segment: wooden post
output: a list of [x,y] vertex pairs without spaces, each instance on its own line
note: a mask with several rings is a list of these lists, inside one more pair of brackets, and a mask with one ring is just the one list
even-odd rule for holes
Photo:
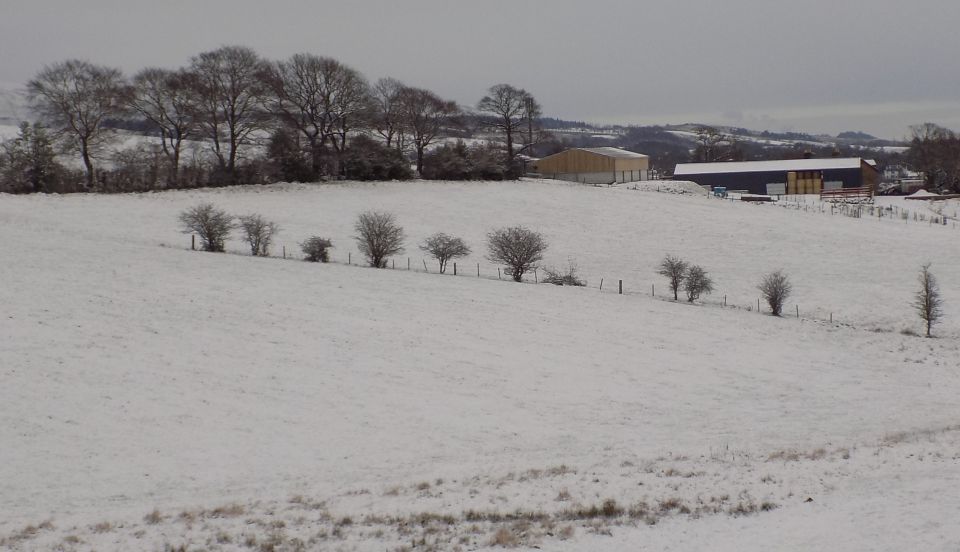
[[410,259],[408,256],[407,263],[407,269],[409,272],[410,268]]
[[728,296],[724,295],[723,305],[724,307],[727,306],[727,297]]
[[423,258],[422,261],[424,266],[425,272],[429,272],[425,261]]
[[622,280],[623,279],[619,280],[618,290],[618,294],[621,294],[622,296],[623,290]]
[[600,291],[602,291],[603,279],[604,278],[601,278],[600,285]]
[[655,284],[651,284],[651,296],[655,296]]
[[798,319],[799,317],[799,308],[797,304],[796,306],[796,313]]
[[830,321],[831,325],[833,323],[833,319],[832,312],[830,314]]
[[538,283],[538,280],[537,271],[538,270],[534,269],[535,279],[535,283]]
[[196,250],[195,243],[196,234],[191,234],[191,248],[192,250]]
[[502,279],[501,276],[501,270],[498,266],[498,280]]
[[395,259],[391,259],[391,266],[395,271]]
[[348,265],[352,264],[352,256],[351,252],[348,252]]
[[760,310],[760,300],[758,297],[757,302],[757,311],[759,314]]
[[285,244],[282,248],[283,253],[283,257],[285,260],[286,256],[286,251]]
[[458,275],[457,274],[457,264],[455,261],[453,264],[454,272],[454,276]]
[[478,262],[477,264],[477,276],[479,279],[480,275],[480,266]]

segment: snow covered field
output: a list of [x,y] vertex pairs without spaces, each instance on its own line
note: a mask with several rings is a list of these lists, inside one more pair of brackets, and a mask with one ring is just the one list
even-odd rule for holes
[[[768,205],[748,205],[699,196],[531,181],[520,183],[399,183],[274,186],[110,196],[0,196],[0,337],[0,549],[157,550],[344,549],[479,549],[498,543],[561,550],[957,549],[960,467],[960,316],[960,228],[907,221],[860,219]],[[353,218],[367,208],[393,211],[406,229],[413,271],[406,271],[406,253],[392,271],[194,252],[175,222],[177,213],[203,199],[238,214],[257,211],[281,224],[275,254],[316,233],[334,239],[336,261],[359,257],[351,239]],[[483,235],[492,228],[521,223],[544,233],[551,245],[546,264],[564,267],[572,257],[591,286],[584,289],[496,281],[496,268],[483,259]],[[666,252],[678,254],[709,269],[719,289],[702,305],[673,304],[653,268]],[[949,314],[932,341],[900,333],[921,328],[909,306],[919,265],[928,260],[940,281]],[[423,274],[417,243],[435,230],[460,235],[475,248],[458,277]],[[792,276],[801,317],[776,319],[753,312],[759,275],[780,267]],[[618,278],[629,293],[616,295]]]

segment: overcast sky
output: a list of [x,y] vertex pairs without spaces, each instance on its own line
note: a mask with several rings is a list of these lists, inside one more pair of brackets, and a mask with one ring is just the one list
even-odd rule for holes
[[147,66],[177,67],[186,64],[192,55],[227,44],[245,45],[274,60],[303,51],[333,57],[358,69],[371,80],[388,75],[472,106],[489,86],[503,81],[527,89],[541,101],[546,115],[586,121],[649,124],[696,122],[737,125],[760,129],[837,133],[844,130],[861,130],[886,138],[902,138],[910,124],[929,121],[960,130],[960,3],[956,0],[633,0],[152,0],[0,0],[0,81],[8,87],[24,83],[45,64],[75,57],[121,68],[129,74]]

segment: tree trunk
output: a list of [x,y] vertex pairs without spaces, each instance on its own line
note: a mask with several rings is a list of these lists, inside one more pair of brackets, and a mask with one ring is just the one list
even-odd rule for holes
[[88,190],[93,190],[95,182],[94,167],[89,153],[88,142],[87,138],[81,138],[81,152],[84,165],[86,169],[86,178]]

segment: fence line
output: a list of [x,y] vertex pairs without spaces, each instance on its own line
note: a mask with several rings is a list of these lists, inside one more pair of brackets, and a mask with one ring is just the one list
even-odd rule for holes
[[[714,301],[702,298],[694,302],[673,299],[672,291],[666,296],[656,294],[655,283],[651,283],[649,296],[646,291],[630,291],[624,288],[624,279],[617,279],[618,283],[616,292],[603,292],[604,277],[600,277],[599,286],[592,286],[587,282],[582,286],[566,286],[570,287],[581,287],[587,289],[596,289],[599,293],[614,294],[635,297],[647,297],[648,299],[671,303],[693,305],[711,308],[731,309],[766,314],[761,308],[761,298],[757,298],[756,309],[752,304],[745,306],[729,303],[727,294],[720,292],[714,294],[718,299]],[[438,264],[433,272],[429,269],[426,258],[422,258],[423,270],[411,267],[411,257],[407,257],[406,271],[418,274],[428,274],[439,276],[481,278],[491,281],[495,279],[491,270],[489,275],[481,275],[481,263],[476,263],[478,273],[475,277],[465,272],[452,273],[448,270],[441,275]],[[828,319],[811,316],[800,317],[799,305],[795,305],[796,319],[832,324],[832,325],[857,328],[853,325],[834,321],[834,313],[830,310]],[[352,252],[347,251],[346,264],[342,258],[338,259],[332,256],[326,263],[315,263],[360,268],[374,268],[366,264],[357,264],[352,262]],[[281,245],[282,256],[273,254],[261,257],[278,260],[305,262],[301,257],[287,256],[286,245]],[[376,270],[403,271],[402,264],[400,269],[396,268],[396,258],[391,258],[390,268],[381,268]],[[539,281],[534,270],[534,281],[522,280],[521,284],[539,285]],[[227,254],[249,257],[249,253],[228,250]],[[497,266],[496,280],[503,280],[502,268]],[[637,285],[636,290],[646,289],[644,285]],[[191,245],[195,244],[195,235],[191,235]],[[552,285],[545,282],[543,285]],[[510,277],[509,282],[514,283]]]

